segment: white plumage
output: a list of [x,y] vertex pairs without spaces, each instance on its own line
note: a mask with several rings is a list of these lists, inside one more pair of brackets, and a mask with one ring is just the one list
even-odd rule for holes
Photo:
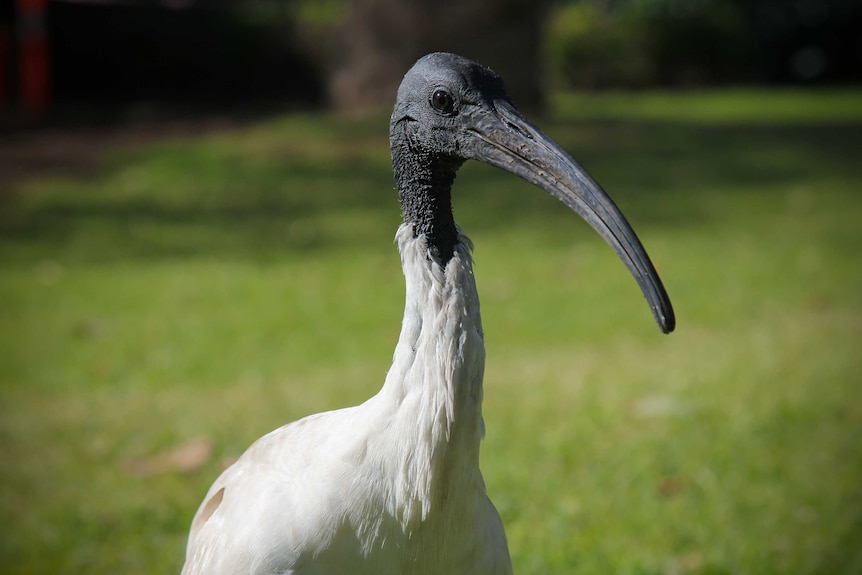
[[425,237],[415,238],[407,225],[400,226],[397,237],[407,288],[403,325],[390,370],[379,393],[359,406],[314,415],[284,426],[261,438],[214,483],[193,521],[183,575],[259,574],[328,575],[464,574],[504,575],[512,572],[505,535],[498,514],[486,494],[479,466],[479,445],[484,432],[481,408],[485,349],[469,246],[465,235],[445,269],[428,259]]

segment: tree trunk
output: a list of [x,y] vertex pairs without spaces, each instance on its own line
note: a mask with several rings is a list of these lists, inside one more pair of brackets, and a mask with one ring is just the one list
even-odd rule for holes
[[342,111],[362,111],[390,108],[394,102],[396,90],[404,74],[419,57],[433,51],[453,52],[491,67],[504,78],[509,92],[521,108],[536,108],[542,105],[542,71],[540,53],[540,33],[545,13],[546,0],[352,0],[343,30],[338,61],[329,81],[329,96],[334,109]]

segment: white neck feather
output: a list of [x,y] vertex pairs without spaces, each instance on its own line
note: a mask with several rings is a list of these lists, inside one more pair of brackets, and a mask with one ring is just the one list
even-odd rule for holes
[[458,493],[470,493],[475,499],[476,489],[484,490],[478,464],[479,444],[484,434],[481,406],[485,354],[478,298],[472,268],[472,243],[459,229],[459,241],[453,257],[444,268],[430,259],[424,236],[414,238],[410,225],[401,225],[396,236],[406,282],[406,304],[401,334],[394,354],[393,363],[380,393],[374,398],[389,425],[387,432],[380,435],[380,440],[395,442],[388,448],[399,453],[398,468],[389,470],[387,476],[398,478],[393,485],[394,506],[404,527],[424,519],[446,505],[458,505]]

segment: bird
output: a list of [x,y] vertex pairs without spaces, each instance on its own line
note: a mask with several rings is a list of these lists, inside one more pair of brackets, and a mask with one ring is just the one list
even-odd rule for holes
[[391,367],[379,392],[362,404],[305,417],[262,436],[213,483],[192,520],[182,575],[272,574],[293,575],[510,575],[512,563],[501,518],[488,496],[479,466],[480,443],[485,433],[482,409],[485,358],[484,337],[472,261],[472,243],[453,219],[451,192],[456,173],[466,160],[478,160],[515,174],[554,196],[579,215],[616,251],[640,287],[662,332],[669,333],[675,328],[674,312],[664,286],[637,235],[605,191],[570,155],[518,111],[499,76],[490,69],[454,53],[434,52],[419,59],[402,78],[390,122],[391,157],[403,219],[395,234],[406,285],[404,316]]

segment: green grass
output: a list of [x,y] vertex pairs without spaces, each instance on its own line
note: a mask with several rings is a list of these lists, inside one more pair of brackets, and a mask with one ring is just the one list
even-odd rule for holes
[[745,123],[757,125],[795,124],[814,125],[825,122],[862,122],[862,107],[859,103],[858,89],[806,89],[765,91],[761,89],[747,89],[725,90],[721,92],[696,90],[671,92],[641,92],[634,96],[627,92],[560,92],[551,98],[561,117],[569,117],[578,119],[688,122],[699,123]]
[[[487,335],[485,479],[506,525],[516,573],[700,573],[853,574],[862,572],[862,297],[862,94],[748,92],[673,95],[559,96],[555,114],[539,122],[600,180],[631,220],[660,270],[677,309],[678,332],[662,337],[633,281],[612,253],[590,230],[550,197],[511,176],[484,166],[467,165],[455,186],[456,217],[476,242],[476,268]],[[392,238],[400,219],[389,168],[385,117],[351,120],[292,115],[233,132],[116,152],[89,175],[49,175],[22,182],[0,213],[0,518],[0,556],[6,573],[177,573],[191,516],[222,465],[262,433],[305,414],[361,402],[381,385],[399,330],[404,284]],[[214,456],[190,475],[170,470],[141,477],[128,464],[201,435],[214,441]]]

